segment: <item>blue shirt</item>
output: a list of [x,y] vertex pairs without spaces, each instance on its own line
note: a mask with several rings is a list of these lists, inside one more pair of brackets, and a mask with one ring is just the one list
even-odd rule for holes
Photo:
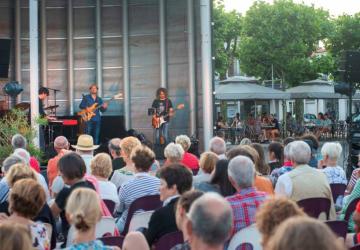
[[[84,96],[79,106],[80,109],[84,109],[91,106],[95,103],[98,103],[98,107],[102,105],[103,104],[103,100],[99,97],[97,96],[95,100],[92,98],[91,94],[89,94]],[[97,108],[95,111],[95,116],[90,120],[93,121],[99,121],[101,120],[100,111],[105,111],[105,109],[101,108]]]
[[95,240],[90,242],[75,244],[66,249],[73,250],[86,250],[90,249],[95,250],[110,250],[114,247],[106,246],[99,240]]
[[6,201],[7,201],[7,200],[9,193],[10,188],[9,187],[7,182],[5,178],[3,178],[0,182],[0,203],[2,203]]

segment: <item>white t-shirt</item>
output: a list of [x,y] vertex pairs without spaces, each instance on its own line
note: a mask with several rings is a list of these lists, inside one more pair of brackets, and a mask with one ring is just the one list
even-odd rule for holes
[[115,202],[117,204],[119,204],[119,198],[118,196],[116,187],[112,182],[108,181],[98,181],[99,187],[99,191],[101,199],[106,200],[111,200]]

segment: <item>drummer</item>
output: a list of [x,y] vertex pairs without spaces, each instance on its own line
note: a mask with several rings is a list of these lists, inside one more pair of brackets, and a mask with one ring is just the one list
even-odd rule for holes
[[39,92],[38,90],[39,106],[39,114],[41,117],[45,117],[47,116],[44,110],[43,103],[43,102],[49,95],[49,91],[48,89],[44,87],[40,87]]

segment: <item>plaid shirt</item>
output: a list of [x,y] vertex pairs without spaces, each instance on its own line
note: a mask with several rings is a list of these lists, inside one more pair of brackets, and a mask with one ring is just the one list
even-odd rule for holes
[[257,209],[267,198],[267,193],[258,191],[253,187],[249,188],[243,189],[239,192],[232,196],[226,197],[227,200],[230,204],[232,208],[233,212],[233,234],[250,225],[255,223],[255,216]]

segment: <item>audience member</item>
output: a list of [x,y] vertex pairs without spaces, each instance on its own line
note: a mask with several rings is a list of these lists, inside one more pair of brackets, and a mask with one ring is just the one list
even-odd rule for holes
[[257,190],[260,191],[266,192],[268,194],[273,195],[274,193],[273,187],[271,181],[266,177],[262,176],[259,172],[259,155],[258,153],[252,146],[248,145],[240,145],[236,147],[231,149],[227,154],[228,159],[230,160],[237,156],[241,155],[250,158],[253,162],[255,166],[256,174],[255,181],[254,185]]
[[248,138],[244,138],[240,141],[239,145],[251,145],[252,143],[252,141]]
[[164,155],[166,159],[164,166],[166,166],[173,163],[181,163],[184,154],[184,150],[181,145],[173,143],[169,143],[165,148],[164,151]]
[[198,185],[197,184],[197,189],[202,191],[205,192],[215,192],[225,197],[228,196],[233,195],[236,191],[234,188],[231,184],[228,177],[228,160],[224,159],[220,159],[216,164],[215,168],[211,175],[211,180],[208,182],[203,182]]
[[0,240],[1,244],[0,246],[0,250],[28,250],[32,248],[32,244],[31,235],[27,227],[18,223],[10,223],[12,222],[6,223],[7,222],[3,223],[0,223]]
[[197,199],[203,195],[203,192],[195,190],[191,190],[186,192],[182,194],[177,203],[176,208],[176,222],[178,230],[182,231],[184,242],[173,247],[171,250],[189,250],[190,248],[188,240],[188,235],[186,231],[186,225],[188,220],[187,213],[188,213],[193,202]]
[[131,157],[132,152],[137,146],[141,145],[141,143],[136,137],[130,136],[121,140],[120,145],[121,151],[121,156],[125,162],[126,165],[122,168],[118,170],[115,170],[111,179],[111,182],[114,183],[117,189],[121,187],[121,185],[125,183],[130,180],[134,179],[134,175],[136,171],[133,163]]
[[69,247],[69,250],[88,249],[99,249],[103,250],[120,249],[118,248],[104,246],[100,240],[96,240],[95,231],[96,233],[96,224],[100,221],[102,216],[101,212],[100,203],[99,197],[95,191],[87,188],[77,188],[69,197],[66,207],[66,213],[68,218],[70,222],[75,228],[75,232],[73,241],[73,245]]
[[271,172],[275,169],[280,168],[283,166],[284,156],[283,154],[284,148],[282,144],[278,142],[273,142],[269,144],[268,151],[269,160],[268,164]]
[[[360,197],[360,181],[357,181],[351,193],[343,198],[342,207],[339,217],[340,219],[344,219],[346,212],[351,202]],[[348,223],[348,230],[349,232],[353,232],[356,231],[356,226],[352,216],[350,216]]]
[[308,165],[311,155],[311,150],[308,144],[302,141],[295,141],[289,144],[289,156],[293,166],[294,170],[284,174],[279,177],[276,185],[275,192],[276,194],[285,196],[296,202],[308,198],[327,198],[331,201],[330,218],[332,220],[336,219],[335,209],[331,191],[329,184],[325,175],[317,170]]
[[260,232],[262,236],[262,245],[265,249],[268,242],[275,233],[277,228],[282,222],[291,217],[298,216],[307,216],[303,211],[295,202],[283,197],[277,197],[279,198],[270,199],[264,202],[264,203],[259,209],[256,214],[256,225]]
[[293,166],[289,156],[290,148],[290,143],[284,147],[284,162],[282,167],[278,168],[273,170],[270,176],[270,178],[272,182],[274,187],[275,187],[276,184],[279,177],[284,174],[293,170]]
[[98,148],[100,146],[98,145],[94,145],[94,141],[92,135],[83,134],[78,137],[76,145],[72,145],[72,147],[76,149],[76,153],[80,155],[84,162],[86,167],[86,173],[89,174],[91,173],[90,168],[90,163],[94,156],[94,150]]
[[286,250],[290,249],[299,250],[308,250],[312,249],[321,250],[345,250],[346,248],[341,240],[337,239],[333,232],[322,222],[312,218],[304,217],[296,217],[288,219],[279,226],[274,235],[269,241],[267,245],[266,250]]
[[216,154],[212,152],[205,152],[201,154],[200,161],[200,170],[197,175],[193,177],[193,186],[196,187],[201,183],[204,182],[209,182],[211,179],[211,173],[214,171],[218,158]]
[[[27,150],[27,139],[23,136],[20,134],[15,134],[12,138],[11,144],[15,152],[16,149],[22,149]],[[40,173],[40,165],[38,161],[35,157],[31,156],[30,157],[29,162],[29,166],[35,170],[36,172]]]
[[270,168],[268,164],[266,163],[265,159],[265,155],[263,147],[258,143],[253,143],[249,146],[252,146],[257,152],[259,157],[258,161],[258,165],[257,170],[261,175],[266,176],[270,174]]
[[189,153],[188,151],[191,145],[191,143],[190,138],[186,135],[180,135],[176,137],[175,142],[177,144],[181,145],[184,151],[184,154],[181,163],[183,163],[186,167],[190,168],[193,172],[196,171],[196,173],[199,169],[199,161],[197,157],[193,154]]
[[126,164],[123,159],[121,155],[121,146],[120,148],[121,139],[119,138],[114,138],[110,140],[108,146],[109,152],[112,158],[112,172],[109,178],[110,181],[112,177],[114,172],[114,171],[118,170],[126,166]]
[[100,198],[104,200],[110,200],[114,202],[115,204],[119,204],[119,200],[116,187],[113,183],[108,180],[109,177],[112,171],[112,164],[111,159],[109,155],[105,153],[99,153],[92,159],[90,167],[91,169],[91,174],[97,179]]
[[353,170],[349,181],[345,192],[345,195],[349,195],[352,192],[355,185],[360,176],[360,153],[358,156],[358,160],[357,167],[359,167]]
[[233,185],[237,192],[235,195],[226,198],[230,204],[233,212],[233,234],[248,226],[255,223],[255,215],[258,208],[267,198],[267,194],[265,192],[257,191],[254,185],[256,173],[254,164],[251,159],[245,156],[240,155],[230,160],[228,170],[229,179],[232,185]]
[[224,140],[220,137],[216,137],[218,136],[214,137],[209,141],[209,150],[214,153],[220,158],[218,159],[226,159],[225,152],[226,154],[226,144]]
[[86,166],[83,158],[76,153],[72,152],[67,154],[66,154],[59,160],[58,165],[59,170],[64,182],[69,187],[64,187],[59,193],[56,198],[54,202],[51,206],[51,210],[55,218],[56,217],[61,216],[62,222],[62,231],[64,236],[66,236],[69,227],[68,222],[65,216],[65,210],[67,201],[72,192],[79,188],[86,188],[95,189],[93,185],[88,181],[87,182],[84,178],[86,171]]
[[301,140],[305,142],[310,146],[311,150],[311,157],[309,161],[308,165],[314,168],[316,168],[318,167],[317,156],[316,158],[318,147],[319,149],[319,142],[315,135],[311,134],[306,134],[301,137]]
[[192,185],[192,175],[191,171],[182,164],[173,163],[164,168],[160,169],[158,174],[160,179],[160,199],[163,203],[163,207],[158,209],[153,213],[151,217],[148,225],[148,229],[144,233],[145,237],[150,247],[156,240],[158,240],[162,236],[168,233],[177,231],[176,221],[175,216],[175,205],[180,195],[187,191],[191,189]]
[[188,234],[188,240],[191,249],[202,250],[212,249],[213,250],[222,250],[226,241],[228,240],[231,232],[232,216],[231,208],[224,198],[214,193],[207,193],[195,200],[191,207],[188,216],[188,220],[186,224],[186,230]]
[[[24,165],[24,161],[20,158],[16,156],[12,155],[11,155],[5,159],[2,164],[2,172],[4,175],[5,176],[12,166],[18,163],[23,163]],[[0,182],[0,203],[2,203],[8,199],[8,196],[10,189],[7,181],[6,178],[2,178]]]
[[358,202],[352,216],[352,220],[354,224],[354,227],[355,233],[348,233],[346,239],[346,246],[350,248],[356,245],[360,244],[360,202]]
[[53,158],[49,159],[47,166],[47,176],[49,187],[52,187],[52,184],[55,178],[59,175],[59,171],[57,165],[57,164],[59,160],[64,154],[68,152],[70,144],[69,143],[66,137],[62,136],[59,136],[55,138],[54,143],[54,148],[57,153],[57,155]]
[[[320,167],[327,177],[329,184],[347,184],[347,181],[345,172],[342,167],[341,167],[337,165],[337,161],[341,154],[342,150],[340,143],[331,142],[327,142],[322,146],[321,150],[321,154],[323,159],[319,161],[319,169]],[[323,169],[321,168],[326,167]]]
[[117,221],[117,227],[121,233],[124,229],[125,223],[127,218],[128,210],[132,202],[139,198],[150,195],[154,195],[159,193],[160,181],[159,179],[149,174],[149,170],[155,159],[155,155],[153,151],[147,147],[142,145],[140,145],[133,149],[130,157],[135,167],[135,172],[134,179],[130,180],[122,185],[119,192],[119,199],[120,203],[116,211],[121,215]]
[[[50,236],[44,224],[40,222],[36,222],[32,221],[38,214],[44,205],[46,201],[46,197],[43,188],[36,180],[32,179],[23,179],[16,182],[12,187],[9,197],[9,209],[10,215],[8,218],[4,213],[1,217],[6,221],[12,223],[17,223],[25,225],[29,228],[32,238],[32,245],[37,249],[45,250],[50,249]],[[33,177],[35,178],[35,174]]]

